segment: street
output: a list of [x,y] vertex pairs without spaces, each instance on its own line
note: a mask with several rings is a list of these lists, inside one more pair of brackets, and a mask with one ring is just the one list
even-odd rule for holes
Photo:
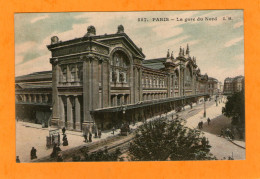
[[[186,126],[190,128],[197,128],[199,122],[203,120],[205,132],[203,131],[204,134],[208,139],[212,147],[210,152],[218,158],[216,159],[228,159],[228,157],[232,157],[236,160],[240,160],[245,159],[245,149],[234,144],[222,137],[218,137],[219,126],[223,127],[229,125],[230,120],[221,115],[221,110],[225,103],[220,103],[217,107],[213,101],[205,103],[207,104],[207,116],[203,118],[203,104],[195,105],[192,110],[187,105],[185,108],[186,110],[177,114],[181,117],[187,120]],[[31,162],[30,157],[30,151],[32,147],[36,148],[37,154],[38,159],[44,157],[51,155],[52,149],[46,149],[46,136],[49,136],[49,132],[48,128],[41,128],[41,125],[37,124],[28,123],[19,121],[20,122],[16,122],[16,155],[19,156],[21,162]],[[60,146],[62,151],[86,144],[82,136],[81,132],[66,131],[67,136],[69,144],[68,146]],[[104,139],[108,137],[113,135],[111,131],[103,131],[101,139]],[[130,125],[130,129],[135,129],[143,123],[139,122],[134,125]],[[208,116],[212,121],[211,125],[207,126],[207,120]],[[167,114],[169,119],[171,119],[172,114],[176,114],[173,111]],[[245,142],[241,141],[236,142],[242,146],[245,146]],[[148,121],[154,120],[160,116],[156,116],[147,120]],[[93,138],[93,143],[99,141],[99,138]],[[119,135],[119,129],[117,129],[114,135]],[[62,134],[61,129],[59,134]]]

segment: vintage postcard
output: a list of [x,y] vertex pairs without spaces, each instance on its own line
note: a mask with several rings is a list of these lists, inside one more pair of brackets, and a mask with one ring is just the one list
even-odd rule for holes
[[77,162],[100,161],[163,161],[218,160],[242,160],[246,159],[245,130],[244,64],[244,31],[243,10],[198,10],[194,11],[147,11],[125,12],[75,12],[53,13],[16,13],[14,18],[15,30],[15,77],[16,163],[45,162]]

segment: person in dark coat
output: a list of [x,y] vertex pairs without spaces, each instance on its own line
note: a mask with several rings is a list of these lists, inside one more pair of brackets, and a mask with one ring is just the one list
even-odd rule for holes
[[208,125],[209,125],[211,120],[210,119],[210,118],[207,119]]
[[203,129],[203,122],[201,120],[201,129]]
[[98,136],[100,139],[102,134],[101,130],[98,130]]
[[58,132],[58,145],[60,145],[60,134]]
[[63,146],[68,146],[68,142],[66,134],[64,134],[63,139]]
[[60,153],[58,153],[57,160],[57,162],[62,162],[63,160],[62,154]]
[[63,127],[62,130],[63,135],[64,135],[66,131],[65,127]]
[[84,142],[88,142],[87,134],[84,134],[84,140],[85,138]]
[[19,156],[16,156],[16,163],[20,163],[20,161]]
[[51,158],[54,158],[58,156],[58,152],[62,151],[61,150],[59,146],[56,145],[58,144],[54,144],[52,153],[51,154]]
[[32,146],[31,153],[31,160],[38,158],[37,157],[36,152],[38,151],[33,147]]
[[92,142],[92,135],[93,134],[89,133],[89,142]]
[[113,136],[114,134],[115,128],[113,126],[112,131]]

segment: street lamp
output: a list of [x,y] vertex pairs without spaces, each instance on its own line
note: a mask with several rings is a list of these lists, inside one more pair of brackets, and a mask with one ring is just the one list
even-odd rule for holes
[[206,117],[206,97],[204,97],[204,112],[203,116]]

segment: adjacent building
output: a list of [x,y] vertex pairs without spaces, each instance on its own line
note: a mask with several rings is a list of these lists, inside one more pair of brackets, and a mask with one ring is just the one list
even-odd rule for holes
[[223,93],[226,94],[233,94],[231,93],[242,91],[244,88],[244,77],[240,75],[241,76],[237,76],[233,78],[231,78],[229,77],[224,80],[224,89]]

